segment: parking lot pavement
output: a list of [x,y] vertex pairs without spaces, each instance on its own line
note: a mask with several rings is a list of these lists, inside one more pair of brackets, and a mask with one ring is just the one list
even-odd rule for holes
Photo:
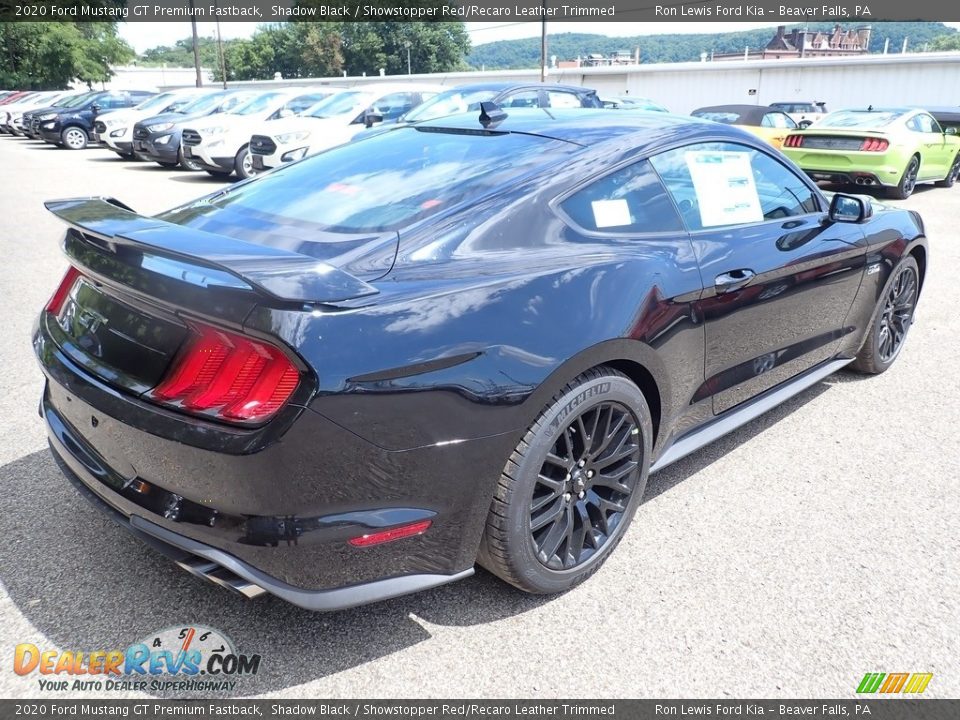
[[238,680],[235,694],[280,697],[728,697],[851,697],[865,672],[933,672],[926,696],[960,697],[960,384],[957,366],[960,189],[921,188],[903,205],[919,210],[926,220],[932,256],[916,323],[901,357],[890,372],[868,380],[845,372],[828,379],[764,417],[653,477],[633,526],[609,561],[588,583],[558,598],[524,597],[480,570],[472,579],[426,593],[336,614],[311,614],[270,598],[249,602],[194,579],[129,537],[79,497],[50,460],[36,410],[42,384],[28,342],[33,318],[51,293],[66,266],[58,248],[63,226],[42,208],[43,199],[110,194],[142,212],[154,213],[221,186],[207,177],[118,161],[106,150],[71,152],[0,136],[3,232],[0,283],[5,309],[0,408],[6,424],[0,445],[0,697],[61,697],[71,693],[41,693],[37,681],[10,672],[14,644],[78,650],[119,649],[165,627],[200,624],[222,630],[241,651],[263,656],[260,674]]

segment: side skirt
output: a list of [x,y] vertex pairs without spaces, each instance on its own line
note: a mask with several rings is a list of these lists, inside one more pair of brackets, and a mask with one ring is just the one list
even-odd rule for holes
[[670,444],[650,468],[651,473],[658,471],[707,445],[747,423],[786,401],[852,362],[854,358],[844,358],[825,361],[792,379],[781,384],[718,417],[702,427],[679,438]]

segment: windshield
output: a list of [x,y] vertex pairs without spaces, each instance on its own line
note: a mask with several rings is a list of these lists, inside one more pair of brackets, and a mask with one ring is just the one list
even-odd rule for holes
[[256,95],[253,99],[228,111],[229,114],[247,116],[268,111],[274,103],[277,98],[285,97],[284,93],[274,92]]
[[81,94],[70,96],[54,104],[60,107],[73,107],[77,105],[82,104],[89,95],[89,93],[81,93]]
[[480,197],[539,167],[547,167],[581,149],[576,145],[539,136],[509,133],[488,134],[455,132],[413,126],[369,138],[361,143],[347,144],[268,173],[253,183],[231,189],[210,201],[212,205],[242,214],[250,223],[299,224],[334,232],[380,232],[402,228],[451,207],[464,200]]
[[832,113],[823,118],[816,126],[821,127],[875,129],[884,127],[904,115],[904,111],[867,111],[845,110]]
[[359,91],[349,91],[335,94],[321,101],[303,113],[303,115],[318,118],[328,118],[356,111],[361,105],[373,98],[371,94]]
[[162,111],[175,101],[177,95],[174,93],[163,93],[158,95],[152,96],[146,99],[132,109],[139,111]]
[[433,119],[460,113],[478,110],[481,102],[491,101],[499,92],[494,89],[480,89],[476,90],[453,90],[438,95],[410,111],[403,118],[403,122],[415,122]]
[[221,92],[216,92],[212,93],[204,94],[194,98],[189,102],[175,111],[184,114],[203,113],[212,110],[217,107],[228,94]]

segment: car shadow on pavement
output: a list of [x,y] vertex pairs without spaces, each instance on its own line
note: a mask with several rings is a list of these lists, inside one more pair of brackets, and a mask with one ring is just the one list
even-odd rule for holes
[[[474,577],[437,589],[368,606],[332,613],[311,613],[269,596],[251,602],[194,578],[115,525],[113,520],[86,502],[63,477],[46,448],[0,467],[0,487],[4,488],[4,508],[0,516],[0,581],[14,604],[43,637],[19,637],[6,640],[84,651],[122,649],[164,628],[200,625],[218,630],[232,639],[239,653],[262,655],[261,672],[240,678],[235,689],[224,696],[249,695],[279,691],[358,666],[431,639],[430,625],[470,626],[512,617],[549,603],[552,597],[525,595],[478,568]],[[829,389],[822,382],[732,434],[652,476],[642,501],[646,502],[662,494]],[[191,697],[190,693],[175,692],[170,697]]]

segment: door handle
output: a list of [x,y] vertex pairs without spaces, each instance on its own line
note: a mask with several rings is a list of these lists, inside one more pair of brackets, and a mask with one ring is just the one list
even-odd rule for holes
[[740,289],[745,286],[755,277],[756,273],[749,269],[744,268],[726,272],[715,277],[715,289],[718,294],[732,291]]

